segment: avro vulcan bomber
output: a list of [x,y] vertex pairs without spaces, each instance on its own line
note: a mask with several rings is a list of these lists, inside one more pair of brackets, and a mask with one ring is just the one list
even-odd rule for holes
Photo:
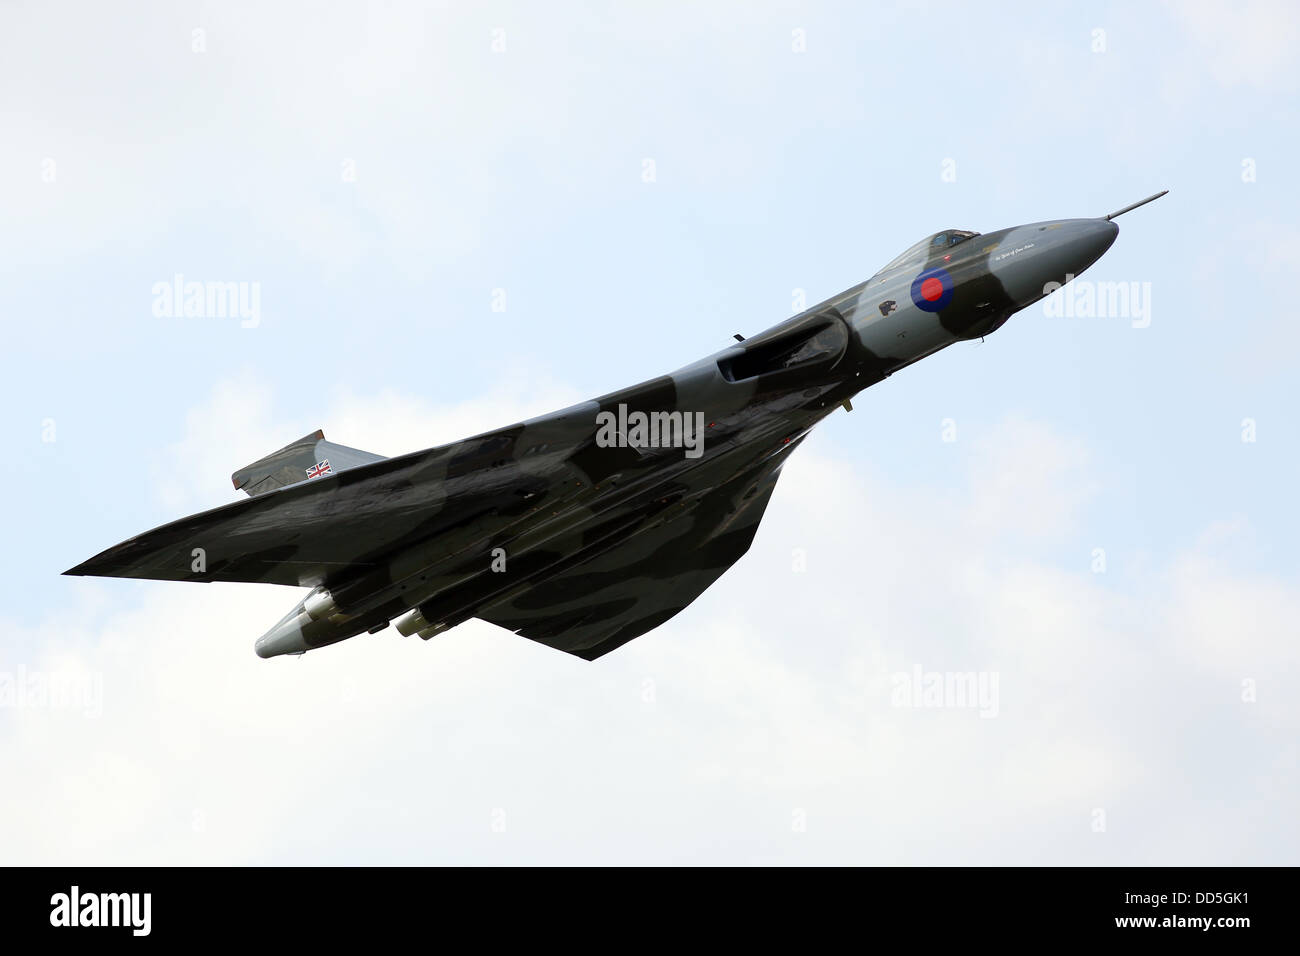
[[257,582],[312,588],[288,614],[255,643],[259,656],[294,655],[388,627],[429,639],[474,616],[590,661],[661,625],[689,605],[747,551],[787,458],[815,425],[869,386],[954,343],[981,338],[1093,264],[1116,240],[1115,218],[1162,193],[1103,217],[1037,222],[986,234],[947,228],[914,244],[869,279],[769,329],[667,375],[550,414],[450,444],[389,459],[326,441],[318,430],[233,473],[234,486],[252,497],[167,524],[110,548],[65,573],[163,580]]

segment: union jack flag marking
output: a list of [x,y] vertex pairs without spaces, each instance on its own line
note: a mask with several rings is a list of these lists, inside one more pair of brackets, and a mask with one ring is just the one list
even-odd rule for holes
[[307,480],[316,478],[333,473],[328,459],[324,459],[306,470]]

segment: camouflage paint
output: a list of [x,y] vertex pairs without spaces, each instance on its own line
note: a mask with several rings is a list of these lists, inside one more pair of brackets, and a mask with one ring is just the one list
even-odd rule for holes
[[[591,660],[652,629],[685,608],[748,550],[786,459],[811,428],[857,393],[943,347],[988,334],[1044,295],[1044,285],[1079,275],[1108,249],[1119,229],[1107,219],[1071,219],[1029,224],[989,234],[936,233],[868,280],[768,330],[665,376],[541,417],[448,445],[389,459],[327,442],[316,432],[236,472],[232,480],[253,498],[179,520],[121,543],[65,573],[194,581],[264,582],[315,589],[255,644],[262,657],[299,653],[382,628],[405,614],[403,626],[429,637],[474,616]],[[690,459],[674,448],[599,447],[595,439],[599,412],[618,412],[621,405],[633,411],[702,413],[707,424],[702,456]],[[306,468],[330,459],[333,473],[307,481]],[[493,570],[493,556],[505,553],[505,570]],[[206,562],[196,571],[195,549],[202,549]]]

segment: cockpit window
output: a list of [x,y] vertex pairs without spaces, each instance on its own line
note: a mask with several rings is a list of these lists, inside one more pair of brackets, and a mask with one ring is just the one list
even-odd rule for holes
[[930,255],[941,251],[973,237],[978,236],[977,232],[950,229],[935,234],[915,244],[882,268],[875,276],[879,276],[890,273],[909,265],[923,265]]

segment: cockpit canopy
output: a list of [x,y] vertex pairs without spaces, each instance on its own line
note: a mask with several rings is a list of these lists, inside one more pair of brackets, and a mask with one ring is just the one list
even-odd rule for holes
[[888,273],[912,264],[924,264],[932,253],[954,246],[968,239],[979,235],[978,232],[953,229],[949,229],[934,234],[914,244],[876,273],[877,276]]

